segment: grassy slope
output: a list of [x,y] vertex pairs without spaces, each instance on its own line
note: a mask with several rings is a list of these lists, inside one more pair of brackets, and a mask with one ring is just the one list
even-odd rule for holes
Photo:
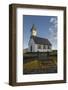
[[49,60],[45,60],[44,63],[41,59],[41,61],[37,60],[34,60],[30,62],[25,63],[23,66],[24,70],[27,70],[25,71],[29,72],[33,70],[39,70],[46,69],[44,70],[58,66],[57,65],[57,56],[51,55],[50,58],[52,60],[47,61]]

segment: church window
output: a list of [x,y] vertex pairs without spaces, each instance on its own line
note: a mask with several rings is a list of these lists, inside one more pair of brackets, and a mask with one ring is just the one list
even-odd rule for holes
[[38,45],[38,49],[41,49],[41,45]]
[[46,49],[46,45],[43,45],[43,49]]

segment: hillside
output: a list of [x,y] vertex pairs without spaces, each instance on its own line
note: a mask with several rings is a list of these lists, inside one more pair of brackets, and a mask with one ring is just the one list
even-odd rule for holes
[[53,51],[51,52],[36,52],[30,53],[32,52],[25,53],[23,59],[24,59],[23,62],[23,74],[34,74],[47,73],[57,73],[57,51]]

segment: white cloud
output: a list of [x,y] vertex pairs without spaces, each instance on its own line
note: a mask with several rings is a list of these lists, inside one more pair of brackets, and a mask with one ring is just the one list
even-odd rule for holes
[[51,23],[51,26],[49,27],[50,37],[51,43],[52,41],[53,48],[57,48],[57,18],[53,17],[55,18],[52,17],[49,22]]
[[50,22],[53,22],[54,20],[54,18],[52,18],[51,17]]
[[50,23],[56,24],[57,22],[57,18],[54,17],[53,19],[53,17],[50,19]]

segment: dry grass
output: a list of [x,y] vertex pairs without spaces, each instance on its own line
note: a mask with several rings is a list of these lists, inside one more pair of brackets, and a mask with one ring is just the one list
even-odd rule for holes
[[41,70],[42,72],[43,68],[45,70],[53,68],[56,68],[57,66],[57,62],[56,58],[57,60],[56,56],[51,56],[51,60],[46,60],[44,61],[40,60],[42,61],[36,60],[34,60],[30,62],[28,62],[23,65],[24,71],[30,72],[34,70]]
[[54,71],[52,70],[57,70],[57,51],[55,50],[53,51],[48,53],[46,52],[42,53],[44,52],[35,52],[31,53],[33,52],[29,53],[25,53],[24,56],[24,60],[23,69],[23,73],[29,74],[33,73],[42,72],[46,73],[47,72],[51,72],[51,70]]

